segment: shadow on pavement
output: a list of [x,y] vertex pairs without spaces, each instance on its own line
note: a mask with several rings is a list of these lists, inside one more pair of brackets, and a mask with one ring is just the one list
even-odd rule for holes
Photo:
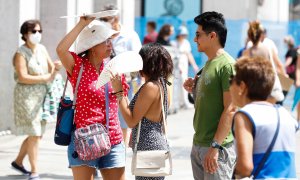
[[[71,176],[59,175],[47,173],[48,174],[43,173],[39,175],[41,179],[47,178],[47,179],[64,180],[70,180],[74,178]],[[28,176],[22,175],[8,175],[6,176],[0,176],[0,180],[27,180],[28,178]]]

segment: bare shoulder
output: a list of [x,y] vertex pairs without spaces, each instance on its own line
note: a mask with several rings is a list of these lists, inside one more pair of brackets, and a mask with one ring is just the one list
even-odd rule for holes
[[149,96],[153,96],[157,95],[158,92],[159,94],[159,85],[157,83],[151,82],[147,82],[141,90],[141,92],[140,93],[144,95],[147,94]]

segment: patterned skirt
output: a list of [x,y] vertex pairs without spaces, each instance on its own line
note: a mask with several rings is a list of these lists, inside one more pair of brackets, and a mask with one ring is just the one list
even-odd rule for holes
[[15,133],[17,135],[40,136],[45,132],[45,128],[46,122],[42,120],[42,113],[43,109],[42,108],[44,100],[47,90],[47,86],[43,84],[36,84],[32,85],[22,84],[17,83],[14,90],[14,112],[15,128],[16,126]]

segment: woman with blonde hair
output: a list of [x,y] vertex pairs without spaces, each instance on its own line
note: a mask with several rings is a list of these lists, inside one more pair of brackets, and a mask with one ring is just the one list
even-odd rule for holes
[[248,36],[249,40],[253,43],[253,46],[247,49],[243,52],[243,56],[252,57],[260,57],[269,60],[271,63],[275,73],[275,83],[269,98],[268,98],[270,102],[274,103],[279,102],[284,100],[284,96],[280,82],[276,72],[276,69],[272,55],[270,51],[262,42],[263,35],[264,31],[264,29],[260,22],[256,21],[253,21],[249,23]]

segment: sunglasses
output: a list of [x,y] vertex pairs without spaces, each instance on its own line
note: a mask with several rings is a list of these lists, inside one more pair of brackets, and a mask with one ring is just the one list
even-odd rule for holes
[[30,31],[34,34],[37,32],[42,33],[42,30],[32,30]]

